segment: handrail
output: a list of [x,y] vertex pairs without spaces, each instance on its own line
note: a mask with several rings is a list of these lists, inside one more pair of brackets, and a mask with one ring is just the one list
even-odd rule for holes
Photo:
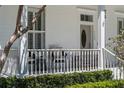
[[84,50],[88,51],[86,50],[93,51],[100,51],[100,49],[32,49],[28,49],[29,52],[30,50],[34,51],[32,50],[36,51],[34,50],[40,51],[51,50],[51,51],[54,50],[52,51],[57,50],[71,50],[69,51],[74,50],[76,51],[77,50],[77,51]]
[[117,58],[119,61],[124,62],[124,60],[120,58],[115,54],[109,50],[105,48],[102,48],[113,56]]
[[119,79],[117,80],[122,79],[124,79],[124,60],[120,58],[115,54],[109,50],[105,48],[103,48],[103,52],[104,64],[104,69],[108,69],[112,71],[114,73],[112,73],[113,75],[113,79]]

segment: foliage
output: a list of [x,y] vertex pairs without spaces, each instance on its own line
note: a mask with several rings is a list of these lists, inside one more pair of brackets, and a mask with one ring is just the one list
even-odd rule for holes
[[32,76],[28,77],[21,78],[13,77],[3,78],[2,76],[0,79],[0,87],[3,88],[11,87],[26,88],[42,88],[40,87],[49,88],[60,88],[64,87],[68,85],[72,85],[78,83],[80,84],[90,82],[95,82],[107,80],[112,80],[112,71],[107,70],[103,70],[103,71],[85,72],[78,73],[74,72],[76,73],[62,74],[58,74],[48,75],[44,75],[33,77]]
[[118,57],[122,58],[123,60],[124,58],[124,30],[122,29],[120,33],[119,35],[118,33],[118,35],[111,38],[109,38],[110,42],[109,44],[108,44],[110,48],[114,50]]
[[95,83],[91,82],[83,84],[77,84],[69,86],[66,86],[66,88],[124,88],[124,80],[108,80],[110,81],[106,81],[94,82]]

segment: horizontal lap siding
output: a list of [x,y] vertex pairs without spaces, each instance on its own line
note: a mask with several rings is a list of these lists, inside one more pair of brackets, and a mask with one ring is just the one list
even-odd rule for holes
[[[11,34],[15,31],[15,27],[17,12],[18,6],[13,6],[15,5],[11,6],[7,5],[6,7],[6,5],[2,5],[2,7],[0,7],[0,48],[2,48],[6,45],[5,44],[9,38]],[[18,40],[17,40],[12,47],[14,48],[18,48]]]

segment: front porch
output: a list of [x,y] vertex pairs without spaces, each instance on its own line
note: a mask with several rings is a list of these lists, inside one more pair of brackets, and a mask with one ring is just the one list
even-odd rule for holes
[[[53,74],[65,73],[82,72],[88,72],[93,71],[104,70],[108,69],[112,71],[113,71],[113,79],[124,79],[124,61],[120,59],[114,54],[110,51],[107,49],[103,48],[102,50],[99,49],[45,49],[32,49],[28,50],[28,54],[27,71],[27,75],[36,75]],[[101,51],[102,51],[103,59],[103,63],[101,63]]]
[[[89,72],[93,71],[106,70],[108,69],[112,71],[113,73],[113,79],[124,79],[124,61],[120,59],[114,54],[110,51],[107,49],[103,48],[101,51],[101,49],[28,49],[27,51],[26,58],[24,63],[21,62],[20,64],[19,59],[19,54],[18,50],[12,49],[14,50],[10,50],[10,52],[4,67],[2,72],[1,75],[2,76],[6,77],[15,75],[20,77],[25,76],[36,76],[40,75],[57,74],[63,74],[77,72]],[[101,61],[101,52],[102,50],[103,59],[103,64]]]

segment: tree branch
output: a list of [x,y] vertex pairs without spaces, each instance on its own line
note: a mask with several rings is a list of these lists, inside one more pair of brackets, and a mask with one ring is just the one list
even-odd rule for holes
[[16,22],[16,27],[14,32],[11,36],[4,48],[3,52],[0,58],[0,74],[1,72],[3,67],[8,56],[10,49],[14,42],[24,34],[27,32],[28,32],[28,31],[31,26],[33,23],[34,24],[40,15],[41,12],[44,11],[44,10],[46,6],[47,5],[43,5],[43,7],[41,7],[37,13],[37,14],[32,20],[32,24],[26,27],[24,28],[20,31],[21,23],[21,17],[23,9],[23,5],[20,5],[18,9],[18,12]]
[[35,25],[35,23],[40,15],[45,9],[46,5],[43,5],[39,10],[34,17],[33,16],[32,23],[30,25],[25,28],[24,28],[18,33],[20,33],[20,37],[21,36],[27,32],[31,27],[34,23]]
[[16,32],[20,29],[21,21],[21,17],[23,10],[23,5],[20,5],[19,7],[17,16],[16,21],[16,27],[15,32]]

